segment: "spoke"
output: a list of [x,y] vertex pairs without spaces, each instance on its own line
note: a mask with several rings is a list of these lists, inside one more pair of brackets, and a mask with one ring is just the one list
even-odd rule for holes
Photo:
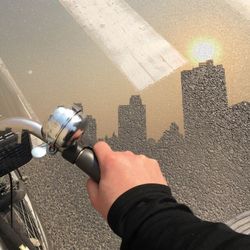
[[42,249],[41,242],[41,236],[39,232],[38,226],[32,215],[29,209],[25,203],[25,201],[21,201],[18,205],[15,206],[16,214],[21,222],[22,222],[24,226],[29,239],[31,239],[32,242],[38,241],[40,246],[39,245],[39,249]]

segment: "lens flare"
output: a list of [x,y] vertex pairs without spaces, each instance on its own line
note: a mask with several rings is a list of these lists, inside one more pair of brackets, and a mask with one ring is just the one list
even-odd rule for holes
[[189,56],[195,63],[200,62],[204,62],[207,60],[211,60],[218,61],[220,57],[221,53],[221,49],[219,45],[215,40],[211,39],[204,38],[200,38],[192,42],[192,43],[189,49]]

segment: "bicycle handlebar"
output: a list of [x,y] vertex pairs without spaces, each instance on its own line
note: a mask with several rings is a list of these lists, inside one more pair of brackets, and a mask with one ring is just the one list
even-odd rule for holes
[[42,135],[42,125],[32,120],[21,117],[13,117],[11,118],[7,118],[0,121],[0,130],[4,130],[7,128],[8,128],[20,131],[25,130],[29,132],[31,134],[44,141],[44,139]]
[[95,182],[99,183],[100,179],[100,170],[97,158],[92,148],[88,146],[87,147],[76,143],[76,144],[64,150],[62,154],[62,157],[73,164],[77,165],[77,166],[92,178]]
[[93,150],[90,146],[84,146],[79,143],[78,140],[85,131],[86,125],[87,124],[86,117],[79,114],[83,111],[78,107],[74,106],[70,109],[59,106],[49,118],[47,122],[43,126],[37,122],[29,119],[18,117],[8,118],[0,121],[0,130],[4,130],[8,128],[16,130],[24,130],[35,136],[43,141],[48,144],[49,148],[54,149],[54,152],[58,151],[62,153],[63,158],[72,163],[76,165],[93,179],[95,182],[99,183],[100,179],[100,172],[99,165],[97,159]]

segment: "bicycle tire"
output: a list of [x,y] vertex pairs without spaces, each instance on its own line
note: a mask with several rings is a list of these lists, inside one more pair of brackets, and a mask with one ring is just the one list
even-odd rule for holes
[[[32,246],[32,249],[41,250],[52,250],[52,245],[48,239],[44,229],[37,213],[33,203],[30,198],[27,192],[26,188],[23,188],[25,195],[21,198],[16,201],[12,204],[13,218],[13,228],[18,235],[29,245]],[[21,138],[21,143],[17,143],[17,135],[7,130],[5,131],[0,131],[0,136],[1,140],[0,147],[1,148],[0,153],[0,177],[10,173],[13,181],[21,183],[21,178],[15,170],[30,161],[32,158],[30,151],[31,151],[31,142],[29,134],[27,132],[23,132]],[[5,218],[7,223],[11,224],[11,209],[8,209]],[[33,248],[34,244],[36,246]]]
[[[27,241],[27,239],[30,241],[36,250],[51,250],[52,248],[51,244],[44,229],[34,206],[27,192],[26,193],[23,199],[14,203],[13,206],[13,220],[15,224],[14,227],[15,231],[20,235],[20,237]],[[15,173],[11,173],[15,181],[19,180]],[[7,217],[10,224],[10,212]]]

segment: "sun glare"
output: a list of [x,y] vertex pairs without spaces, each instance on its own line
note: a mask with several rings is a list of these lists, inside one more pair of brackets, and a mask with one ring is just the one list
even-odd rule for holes
[[207,39],[203,38],[204,39],[200,39],[193,41],[192,45],[190,47],[189,52],[191,59],[197,63],[198,62],[204,62],[211,59],[216,61],[219,59],[220,53],[220,48],[217,42],[211,39]]

